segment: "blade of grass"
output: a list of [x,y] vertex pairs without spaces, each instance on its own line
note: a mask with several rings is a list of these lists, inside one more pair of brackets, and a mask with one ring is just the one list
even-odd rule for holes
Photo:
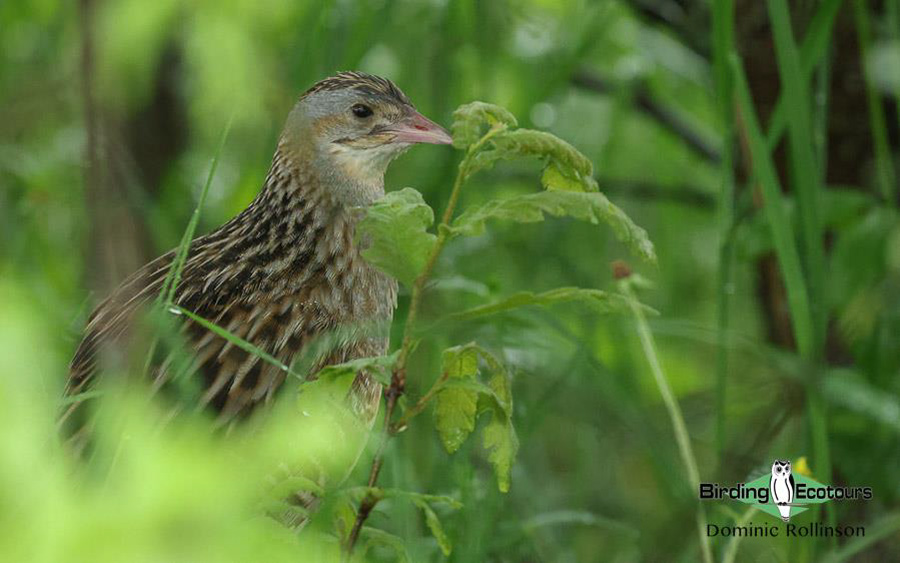
[[793,185],[797,200],[807,271],[807,282],[811,300],[811,309],[813,321],[812,349],[806,351],[810,360],[817,357],[824,338],[824,273],[824,253],[822,243],[823,234],[820,218],[818,193],[822,185],[813,150],[813,142],[809,88],[801,70],[798,50],[793,36],[791,18],[786,0],[767,0],[770,19],[773,31],[780,79],[788,112],[788,129]]
[[[886,5],[886,10],[889,33],[890,37],[893,41],[895,48],[900,48],[900,0],[887,0]],[[897,121],[898,130],[900,130],[900,90],[895,90],[894,97],[895,110]],[[895,72],[900,73],[900,68],[896,68]]]
[[815,76],[814,93],[812,98],[814,102],[813,113],[813,132],[814,152],[818,166],[819,179],[827,178],[828,160],[828,126],[831,74],[831,56],[823,57]]
[[[689,482],[694,491],[699,491],[700,481],[698,467],[682,412],[660,363],[652,335],[643,312],[643,307],[638,300],[633,289],[634,277],[620,280],[619,285],[622,294],[626,297],[635,320],[639,337],[643,351],[661,395],[672,425],[681,458],[685,468]],[[713,563],[713,558],[709,540],[706,531],[707,520],[703,505],[698,501],[696,514],[701,553],[705,563]]]
[[[736,534],[728,542],[723,552],[722,563],[732,563],[735,561],[742,536],[741,534]],[[742,527],[747,525],[752,517],[757,512],[756,508],[751,507],[744,512],[735,522],[735,527]]]
[[[177,249],[175,257],[171,265],[155,303],[156,310],[160,312],[170,308],[174,302],[176,290],[188,255],[189,248],[194,236],[199,219],[200,213],[204,205],[211,183],[213,179],[233,121],[233,113],[227,122],[212,160],[208,174],[194,210]],[[158,344],[159,338],[157,333],[149,345],[143,368],[143,374],[145,378],[150,372]]]
[[871,50],[871,32],[870,28],[868,4],[866,0],[854,0],[853,6],[861,60],[864,71],[869,120],[875,151],[878,182],[882,196],[889,203],[896,205],[896,179],[887,131],[887,123],[880,96],[872,79],[868,63]]
[[739,59],[733,55],[730,59],[737,102],[745,124],[753,165],[753,172],[763,194],[764,210],[771,232],[779,264],[783,273],[789,307],[792,314],[792,328],[799,349],[808,354],[814,349],[812,321],[807,290],[798,252],[792,231],[779,180],[758,121],[743,68]]
[[[799,53],[802,76],[805,81],[810,79],[829,46],[833,25],[843,0],[825,0],[815,14],[809,25]],[[767,140],[769,151],[774,151],[787,127],[787,110],[785,97],[781,95],[778,100],[769,121]]]
[[188,254],[189,248],[195,234],[200,214],[205,203],[211,183],[213,179],[233,121],[233,114],[228,120],[222,134],[216,151],[211,162],[207,177],[200,194],[197,203],[181,240],[172,264],[162,287],[158,301],[167,308],[174,302],[176,289],[179,283]]
[[[781,187],[772,159],[762,134],[742,65],[735,55],[731,59],[738,103],[746,128],[753,164],[754,175],[763,192],[764,208],[786,288],[788,304],[791,312],[793,334],[801,357],[812,366],[816,362],[817,351],[814,321],[809,302],[809,295],[794,237],[783,199]],[[823,401],[814,382],[807,386],[807,408],[816,470],[825,481],[830,480],[830,459],[827,428]],[[832,508],[825,507],[830,522],[833,518]]]
[[716,84],[716,93],[722,130],[721,157],[721,188],[718,206],[719,230],[719,259],[717,281],[717,349],[716,374],[716,457],[721,468],[725,447],[727,425],[725,411],[727,399],[728,348],[726,344],[729,322],[729,294],[732,281],[733,253],[733,229],[735,214],[734,137],[735,130],[732,81],[728,58],[734,49],[734,6],[732,0],[718,0],[713,3],[713,28],[714,72]]
[[303,379],[303,377],[290,369],[290,367],[271,355],[249,342],[243,339],[214,323],[188,310],[178,306],[173,305],[169,311],[175,314],[183,314],[195,322],[243,350],[269,363],[290,375]]

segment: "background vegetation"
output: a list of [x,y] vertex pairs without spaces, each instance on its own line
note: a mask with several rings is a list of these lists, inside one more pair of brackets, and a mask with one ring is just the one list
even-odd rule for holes
[[[507,107],[525,127],[550,130],[591,158],[600,189],[650,233],[659,265],[630,264],[654,286],[639,297],[661,313],[648,319],[659,360],[682,409],[702,480],[745,481],[767,471],[773,457],[790,458],[821,482],[874,488],[872,502],[832,503],[829,510],[796,518],[868,526],[862,541],[748,538],[738,542],[711,538],[715,561],[893,560],[900,558],[898,469],[900,458],[900,225],[897,175],[900,115],[900,3],[896,0],[645,0],[249,1],[35,0],[0,3],[0,477],[0,559],[7,561],[311,561],[335,550],[325,535],[294,536],[263,516],[258,494],[266,469],[275,458],[329,441],[328,428],[297,433],[288,413],[224,443],[210,437],[202,416],[157,429],[152,405],[125,393],[104,399],[108,436],[99,438],[100,463],[86,467],[71,463],[57,445],[54,428],[66,367],[89,310],[103,294],[146,260],[178,244],[229,116],[234,119],[199,225],[204,233],[238,212],[254,197],[266,173],[282,121],[301,90],[336,70],[359,69],[391,77],[432,119],[449,125],[454,108],[477,98]],[[471,440],[448,457],[432,425],[418,420],[389,444],[380,483],[387,488],[443,495],[459,500],[434,505],[453,550],[445,557],[415,501],[398,494],[379,504],[371,518],[374,562],[396,560],[404,550],[412,561],[700,561],[695,519],[698,504],[632,314],[600,315],[575,303],[529,308],[433,331],[410,360],[408,392],[420,398],[439,372],[442,349],[475,340],[511,365],[519,450],[508,494],[500,493],[480,441]],[[531,225],[497,224],[484,235],[451,241],[436,268],[434,291],[423,304],[425,318],[512,295],[562,286],[615,289],[610,262],[631,257],[607,230],[564,218]],[[462,152],[422,146],[393,164],[388,189],[414,186],[434,209],[444,209]],[[461,196],[464,205],[537,190],[540,164],[510,163],[472,177]],[[737,502],[705,504],[708,521],[725,525],[742,517]],[[369,463],[362,463],[348,484],[364,484]],[[397,318],[404,319],[409,295],[403,294]]]

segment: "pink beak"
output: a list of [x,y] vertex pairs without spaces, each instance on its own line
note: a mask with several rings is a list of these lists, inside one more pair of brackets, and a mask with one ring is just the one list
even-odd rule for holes
[[414,110],[409,116],[405,118],[397,124],[385,130],[395,134],[393,142],[410,143],[452,144],[452,139],[445,129],[425,117]]

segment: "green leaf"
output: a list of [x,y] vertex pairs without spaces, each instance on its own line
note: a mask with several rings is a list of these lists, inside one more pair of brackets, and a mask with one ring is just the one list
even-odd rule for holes
[[[592,179],[593,166],[589,159],[567,142],[550,133],[528,129],[518,129],[498,133],[492,136],[487,143],[488,147],[475,154],[467,170],[467,175],[490,168],[498,161],[522,158],[541,158],[552,164],[562,176],[583,185],[578,191],[596,191],[596,182]],[[572,186],[559,183],[549,184],[545,181],[544,185],[549,189],[560,189],[564,191],[571,191]],[[559,180],[553,177],[554,172],[550,172],[548,180]]]
[[517,127],[517,119],[507,110],[499,106],[478,101],[461,106],[453,113],[454,121],[451,127],[454,148],[464,149],[475,143],[482,137],[484,126],[493,127]]
[[437,238],[426,230],[433,223],[434,217],[432,209],[425,203],[420,193],[412,188],[405,188],[401,190],[389,193],[367,208],[366,216],[358,223],[356,232],[357,240],[365,248],[362,253],[364,258],[382,270],[405,284],[410,285],[424,268]]
[[[457,451],[464,441],[474,429],[477,410],[478,393],[470,389],[447,387],[437,393],[434,413],[435,423],[445,449],[450,453]],[[448,374],[448,379],[468,380],[474,381],[478,371],[478,354],[476,345],[469,345],[453,347],[444,351],[442,361],[442,371]]]
[[593,166],[590,160],[569,143],[552,134],[547,132],[528,129],[519,129],[499,134],[491,138],[490,142],[501,158],[507,159],[515,157],[536,157],[541,158],[548,157],[556,161],[557,165],[565,169],[570,169],[584,176],[591,176],[593,172]]
[[597,183],[590,175],[582,175],[573,170],[567,169],[556,160],[551,159],[547,164],[542,174],[541,181],[545,189],[551,190],[581,192],[595,192],[599,190]]
[[524,291],[516,293],[500,301],[478,306],[449,315],[449,319],[466,321],[524,307],[536,305],[543,306],[572,301],[582,301],[590,305],[598,312],[607,313],[611,312],[628,311],[628,302],[621,296],[594,289],[586,289],[574,287],[562,287],[540,293],[536,293]]
[[469,208],[456,219],[449,228],[452,235],[478,236],[484,232],[486,221],[490,219],[500,219],[526,223],[543,221],[545,214],[557,216],[567,216],[597,224],[604,221],[612,228],[618,239],[629,246],[631,250],[649,262],[655,262],[656,258],[653,246],[645,230],[636,225],[623,211],[614,205],[601,193],[584,193],[560,191],[548,191],[500,200],[492,200],[480,206]]
[[448,537],[444,531],[440,520],[435,512],[427,502],[417,499],[413,499],[414,504],[422,510],[425,516],[427,525],[432,534],[437,541],[440,548],[445,556],[450,556],[452,549],[452,545]]
[[511,388],[511,381],[508,373],[504,367],[494,359],[495,364],[488,367],[493,372],[490,381],[489,379],[488,385],[496,398],[505,418],[511,419],[513,411],[513,404]]
[[[494,467],[500,492],[509,491],[511,466],[518,448],[518,441],[511,420],[513,409],[511,387],[508,373],[500,361],[486,350],[474,343],[449,349],[444,352],[444,369],[449,377],[437,395],[435,414],[437,426],[447,450],[451,453],[457,449],[474,429],[476,416],[480,412],[491,412],[491,421],[483,428],[483,445],[488,452],[488,460]],[[487,385],[477,380],[479,357],[483,360],[491,376]]]
[[488,459],[495,470],[499,490],[504,493],[509,491],[511,476],[511,467],[519,446],[518,439],[510,419],[496,411],[483,432],[483,445],[488,452]]
[[389,385],[391,380],[391,371],[397,360],[399,350],[389,355],[356,359],[345,363],[327,366],[318,372],[318,378],[337,378],[344,375],[355,374],[361,371],[366,371],[380,383],[384,385]]
[[494,468],[499,490],[504,493],[509,491],[511,476],[511,467],[518,449],[518,440],[512,423],[513,403],[511,388],[511,382],[508,372],[497,359],[482,349],[487,367],[491,372],[491,377],[488,383],[493,401],[489,401],[492,413],[490,422],[486,425],[482,433],[483,445],[488,452],[488,459]]

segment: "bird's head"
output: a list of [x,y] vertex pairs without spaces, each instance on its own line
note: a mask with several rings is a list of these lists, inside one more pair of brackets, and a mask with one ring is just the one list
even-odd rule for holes
[[407,96],[390,80],[360,72],[343,72],[317,83],[302,95],[289,116],[282,139],[285,147],[300,164],[313,166],[319,179],[334,186],[336,190],[347,189],[347,203],[364,203],[358,199],[370,199],[383,189],[383,178],[389,162],[415,143],[450,144],[453,140],[443,128],[418,113]]

